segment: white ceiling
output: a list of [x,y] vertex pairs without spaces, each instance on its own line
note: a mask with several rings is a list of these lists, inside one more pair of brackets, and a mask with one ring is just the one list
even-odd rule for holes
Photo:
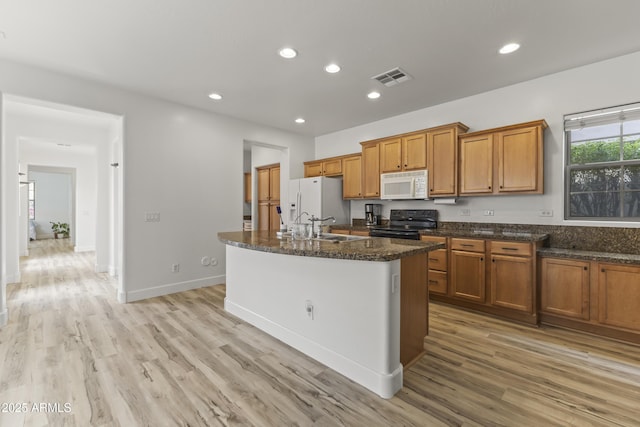
[[[640,51],[640,0],[229,0],[0,0],[0,58],[31,64],[120,87],[210,111],[313,136],[317,136],[628,53]],[[387,89],[370,77],[398,66],[413,76],[413,80]],[[296,60],[284,60],[276,54],[282,46],[291,46],[301,52]],[[498,55],[498,47],[514,40],[523,46],[514,55]],[[329,76],[322,68],[332,60],[342,65],[342,72]],[[377,101],[369,101],[365,95],[374,88],[383,94]],[[216,103],[206,96],[215,90],[225,97]],[[308,121],[301,126],[293,122],[300,115]]]

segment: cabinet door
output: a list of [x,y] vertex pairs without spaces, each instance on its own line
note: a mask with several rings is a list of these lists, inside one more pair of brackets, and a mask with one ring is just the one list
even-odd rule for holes
[[361,156],[354,156],[354,157],[343,158],[343,198],[345,199],[362,198],[362,160]]
[[589,292],[590,288],[589,273],[589,262],[565,259],[543,258],[541,264],[541,311],[546,313],[585,320],[589,320]]
[[640,331],[640,267],[609,264],[600,263],[598,267],[599,268],[598,287],[598,305],[599,309],[598,320],[602,324]]
[[412,170],[425,169],[427,166],[427,150],[426,137],[425,133],[402,138],[401,154],[402,156],[402,170]]
[[342,159],[334,159],[330,160],[326,160],[322,162],[322,175],[327,176],[335,176],[342,175],[343,171],[342,166]]
[[539,127],[529,127],[497,133],[498,169],[498,193],[507,192],[542,192],[541,168],[542,156],[542,143],[539,137]]
[[323,166],[321,161],[317,161],[319,162],[308,163],[304,165],[304,176],[307,177],[312,177],[321,176],[322,174],[322,170]]
[[270,198],[270,170],[267,168],[263,169],[257,169],[258,179],[258,201],[268,201]]
[[363,181],[363,192],[364,198],[380,198],[380,165],[379,144],[368,144],[363,146],[362,153]]
[[402,147],[401,138],[395,138],[379,142],[380,156],[380,173],[396,172],[401,171],[401,157]]
[[251,173],[244,173],[244,199],[246,203],[251,203],[252,199],[252,192],[251,177]]
[[279,206],[279,200],[274,200],[269,203],[269,230],[276,231],[280,229],[280,217],[277,212],[277,206]]
[[516,257],[500,255],[492,255],[491,270],[491,304],[497,306],[529,313],[533,313],[533,263],[531,257]]
[[280,200],[280,167],[273,167],[269,169],[269,200]]
[[472,252],[468,252],[453,250],[451,252],[451,269],[450,273],[451,277],[451,289],[452,295],[461,298],[483,303],[485,302],[485,257],[484,253]]
[[268,231],[270,228],[270,211],[271,207],[270,202],[267,201],[263,202],[259,202],[258,207],[258,230],[263,231]]
[[456,130],[452,129],[447,129],[439,131],[427,133],[427,167],[429,175],[429,196],[453,196],[457,195],[457,174],[458,168]]
[[460,194],[489,194],[493,192],[492,188],[493,182],[493,134],[488,134],[472,137],[460,137]]

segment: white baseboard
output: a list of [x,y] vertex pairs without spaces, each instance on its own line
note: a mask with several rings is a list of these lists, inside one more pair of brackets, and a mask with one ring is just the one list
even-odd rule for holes
[[88,252],[95,251],[95,246],[74,246],[74,252]]
[[0,327],[2,327],[6,325],[8,321],[8,313],[6,309],[0,312]]
[[3,282],[7,284],[20,283],[21,279],[21,275],[19,271],[18,273],[11,275],[9,275],[5,276],[5,281]]
[[226,279],[226,275],[222,275],[218,276],[213,276],[205,278],[153,287],[127,292],[124,295],[118,294],[118,301],[123,302],[132,302],[171,294],[225,283]]

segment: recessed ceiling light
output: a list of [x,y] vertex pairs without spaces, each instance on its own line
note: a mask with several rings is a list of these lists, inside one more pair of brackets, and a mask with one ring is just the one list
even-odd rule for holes
[[296,57],[298,53],[295,49],[287,47],[286,47],[279,50],[279,55],[284,58],[287,59],[292,59]]
[[376,99],[380,98],[381,94],[380,93],[376,91],[373,91],[368,94],[367,95],[368,98],[374,100],[372,99]]
[[221,100],[223,96],[217,93],[212,93],[208,95],[209,97],[210,98],[214,100]]
[[499,53],[503,54],[507,54],[512,53],[516,51],[521,47],[518,43],[510,43],[505,45],[499,50]]
[[338,73],[341,69],[341,67],[333,62],[325,67],[325,71],[329,73]]
[[301,124],[305,123],[305,119],[303,118],[296,118],[295,121],[296,123]]

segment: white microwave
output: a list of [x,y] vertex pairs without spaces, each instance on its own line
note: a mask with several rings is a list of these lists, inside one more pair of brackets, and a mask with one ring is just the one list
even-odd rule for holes
[[380,174],[381,195],[380,199],[389,200],[416,199],[428,200],[428,174],[427,170],[419,170],[415,171],[399,172]]

